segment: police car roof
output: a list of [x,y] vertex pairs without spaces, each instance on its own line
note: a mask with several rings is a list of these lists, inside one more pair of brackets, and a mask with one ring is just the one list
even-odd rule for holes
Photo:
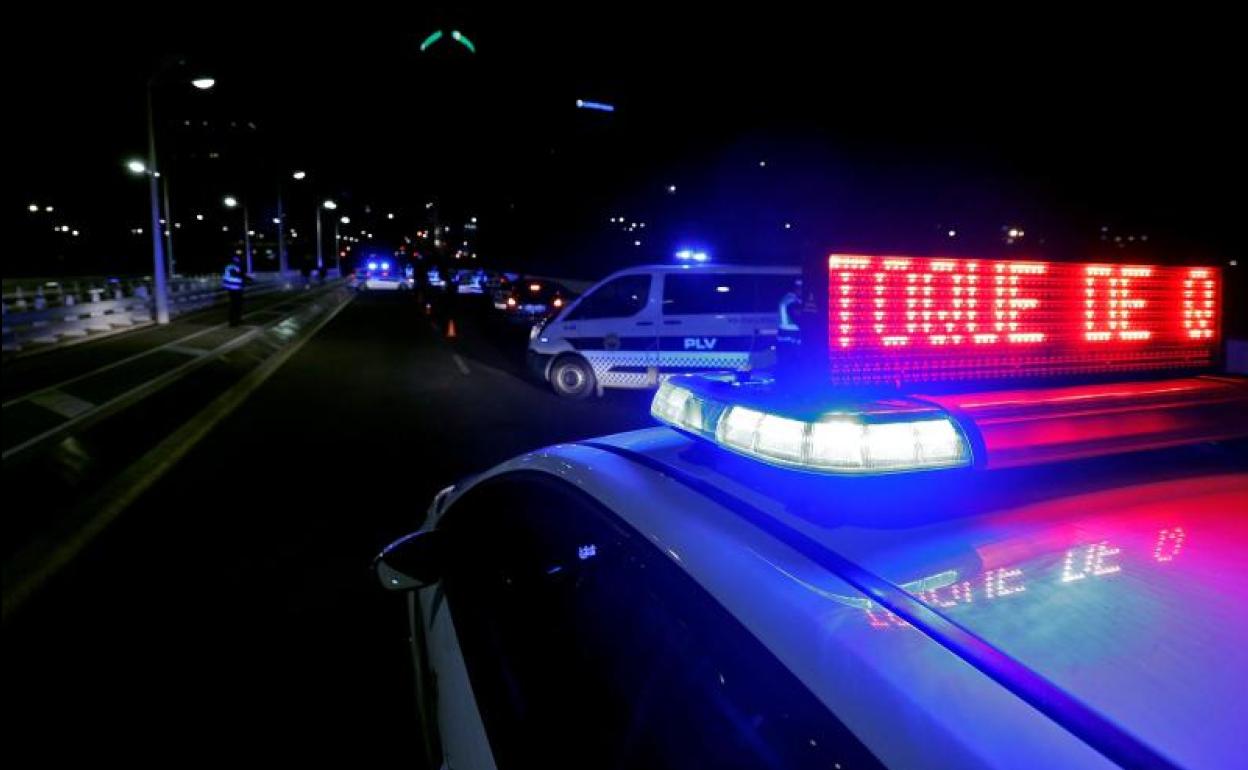
[[745,625],[890,767],[1102,767],[1117,762],[1204,767],[1232,765],[1248,753],[1248,733],[1241,724],[1248,700],[1248,615],[1245,611],[1248,480],[1243,443],[1218,450],[1203,446],[999,471],[970,470],[874,478],[821,478],[766,466],[727,454],[667,428],[655,428],[541,450],[498,467],[480,478],[520,469],[553,473],[592,494],[670,556]]

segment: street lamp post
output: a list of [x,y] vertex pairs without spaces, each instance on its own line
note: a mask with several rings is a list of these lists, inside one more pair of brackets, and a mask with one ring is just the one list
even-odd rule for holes
[[282,198],[280,187],[277,198],[277,214],[276,221],[278,232],[279,271],[283,276],[288,270],[288,263],[285,244],[284,223],[284,216]]
[[242,203],[243,217],[243,226],[245,253],[246,269],[247,274],[252,274],[253,270],[253,258],[248,209],[245,198]]
[[[245,253],[246,273],[250,275],[253,271],[252,251],[248,210],[245,199],[241,203],[243,218],[243,230]],[[224,205],[228,208],[234,208],[240,205],[239,200],[233,197],[227,195],[223,200]]]
[[322,230],[321,209],[332,210],[337,209],[337,203],[331,199],[327,199],[317,208],[316,215],[317,247],[317,264],[318,270],[322,270],[324,265],[323,258],[323,239]]
[[153,88],[155,76],[147,82],[146,107],[146,118],[148,134],[148,155],[147,168],[149,184],[151,227],[153,250],[153,287],[156,322],[163,325],[169,323],[169,301],[160,220],[160,210],[153,102]]
[[335,253],[337,269],[340,276],[342,275],[341,261],[342,255],[341,234],[340,236],[339,224],[345,225],[351,222],[350,218],[344,215],[335,222]]
[[164,231],[168,262],[168,272],[170,278],[176,276],[176,267],[172,236],[173,224],[173,220],[169,196],[168,176],[162,176],[161,182],[162,186],[163,201],[165,216],[165,231]]
[[[339,225],[342,220],[336,220],[334,224],[334,253],[339,272],[341,274],[341,239]],[[346,220],[346,217],[341,218]]]
[[[153,246],[153,287],[155,315],[157,324],[169,324],[169,312],[168,284],[163,241],[166,237],[161,230],[159,173],[157,161],[154,109],[154,87],[166,68],[162,68],[146,80],[146,118],[148,141],[146,170],[148,175],[152,240]],[[211,78],[201,77],[191,81],[192,85],[199,90],[211,89],[216,82]],[[172,230],[171,213],[167,221]]]

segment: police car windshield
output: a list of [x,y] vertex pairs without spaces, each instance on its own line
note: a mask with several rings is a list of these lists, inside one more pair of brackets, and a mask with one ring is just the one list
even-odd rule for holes
[[[718,458],[715,478],[789,525],[921,599],[928,606],[973,633],[1187,767],[1226,766],[1245,755],[1242,716],[1248,700],[1248,562],[1242,557],[1248,547],[1248,444],[1240,443],[1201,446],[1004,471],[947,472],[865,479],[794,479],[794,474],[736,458]],[[837,622],[860,628],[864,645],[909,646],[922,632],[861,594],[829,587]]]

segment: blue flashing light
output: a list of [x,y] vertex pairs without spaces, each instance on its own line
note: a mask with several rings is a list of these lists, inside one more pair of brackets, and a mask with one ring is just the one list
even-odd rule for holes
[[650,412],[657,420],[727,450],[770,464],[827,474],[866,474],[962,467],[972,464],[970,447],[958,424],[943,409],[920,402],[904,403],[898,399],[852,401],[842,396],[790,404],[768,381],[738,382],[732,378],[681,376],[666,379],[654,397]]
[[387,261],[383,261],[381,264],[381,269],[385,270],[389,270],[390,268],[390,263]]
[[675,252],[675,257],[678,261],[704,263],[709,261],[709,256],[705,251],[701,251],[689,249],[682,249]]
[[611,104],[580,99],[576,99],[576,108],[606,112],[615,112],[615,107]]
[[378,267],[378,263],[374,261],[370,261],[368,264],[368,269],[371,270],[376,270]]

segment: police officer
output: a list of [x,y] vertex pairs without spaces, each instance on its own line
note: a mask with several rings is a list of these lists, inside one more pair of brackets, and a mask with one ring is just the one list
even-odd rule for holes
[[801,362],[800,355],[801,337],[800,320],[802,305],[802,280],[798,278],[789,292],[782,297],[779,304],[779,321],[776,342],[776,374],[783,379],[790,379],[798,372]]
[[239,255],[234,255],[224,269],[221,282],[222,288],[226,291],[229,303],[229,324],[232,328],[241,324],[243,301],[244,276]]

